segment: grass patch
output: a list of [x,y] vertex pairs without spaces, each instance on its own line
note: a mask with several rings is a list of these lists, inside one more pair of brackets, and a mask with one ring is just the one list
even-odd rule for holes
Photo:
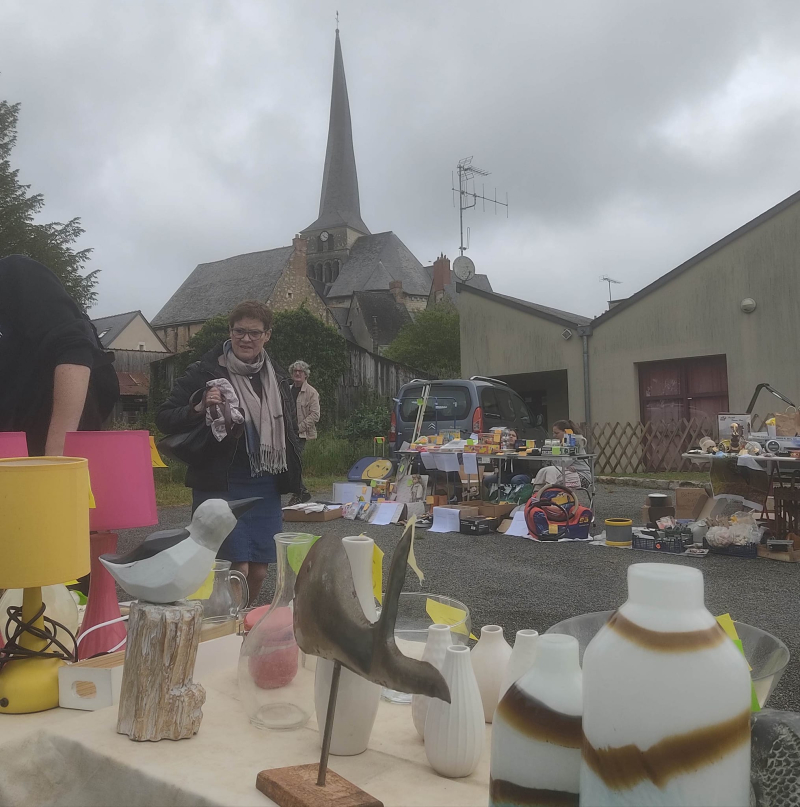
[[648,479],[701,482],[708,481],[709,477],[708,471],[704,472],[656,472],[634,473],[618,473],[604,474],[598,473],[598,476],[618,477]]
[[339,435],[334,432],[326,432],[320,434],[317,439],[307,441],[303,457],[303,471],[306,484],[311,490],[309,479],[321,479],[326,481],[335,478],[341,480],[356,461],[364,456],[373,456],[373,444],[371,439],[350,439]]
[[166,481],[166,482],[156,482],[156,502],[158,507],[182,506],[191,505],[192,501],[192,491],[181,483]]

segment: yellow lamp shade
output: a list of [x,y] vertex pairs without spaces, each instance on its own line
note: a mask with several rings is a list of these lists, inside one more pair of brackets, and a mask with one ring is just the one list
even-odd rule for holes
[[88,486],[89,480],[87,459],[78,458],[53,457],[0,459],[0,588],[28,588],[56,584],[84,575],[90,571]]

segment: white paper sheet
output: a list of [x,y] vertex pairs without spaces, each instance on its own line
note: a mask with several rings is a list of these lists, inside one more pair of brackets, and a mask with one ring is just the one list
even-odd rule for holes
[[388,525],[397,520],[398,516],[398,510],[402,510],[403,505],[395,502],[387,502],[383,503],[379,503],[373,516],[370,521],[373,525]]
[[465,474],[469,476],[477,476],[478,472],[477,453],[465,452],[463,455],[463,465]]
[[433,507],[433,522],[428,532],[446,533],[449,532],[460,532],[460,511],[456,509],[451,509],[444,507]]
[[529,537],[529,530],[525,520],[524,508],[515,513],[511,524],[505,534],[509,536]]
[[437,468],[435,455],[431,454],[432,453],[423,450],[420,454],[421,459],[425,468],[429,470],[434,470]]
[[441,471],[448,472],[458,472],[460,464],[458,459],[458,455],[454,453],[446,453],[440,452],[435,455],[436,468]]

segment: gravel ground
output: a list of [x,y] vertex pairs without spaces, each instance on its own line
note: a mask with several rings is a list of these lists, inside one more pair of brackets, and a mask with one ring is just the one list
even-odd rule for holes
[[[429,534],[421,530],[415,549],[417,560],[426,577],[424,589],[454,597],[469,605],[474,632],[484,624],[501,624],[512,642],[515,630],[532,627],[542,632],[560,620],[583,613],[616,608],[626,599],[626,569],[632,562],[670,562],[696,566],[704,572],[707,606],[715,614],[730,612],[734,618],[772,632],[786,643],[793,656],[769,706],[800,711],[800,628],[794,610],[800,565],[709,556],[701,559],[662,556],[658,554],[573,544],[548,544],[494,534],[479,537],[456,534]],[[649,490],[612,485],[600,486],[595,505],[598,520],[612,516],[633,518],[635,525]],[[377,527],[360,524],[389,557],[402,531],[397,527]],[[321,524],[292,523],[286,526],[294,531],[322,529],[327,534],[343,536],[354,533],[354,524],[343,519]],[[160,510],[160,529],[185,525],[189,520],[189,507],[173,507]],[[152,530],[131,530],[120,535],[120,552],[134,547]],[[274,568],[270,571],[258,602],[270,602],[274,586]],[[415,575],[410,570],[406,582],[407,590],[420,590]]]

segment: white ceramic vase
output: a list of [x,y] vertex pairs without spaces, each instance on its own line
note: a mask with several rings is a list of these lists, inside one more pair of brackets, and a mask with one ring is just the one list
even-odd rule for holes
[[[363,753],[367,748],[379,704],[381,687],[346,669],[342,668],[336,704],[330,751],[333,755],[348,756]],[[364,614],[371,623],[378,620],[372,586],[372,562],[374,541],[366,536],[352,536],[341,539],[349,560],[356,593]],[[315,674],[315,706],[321,743],[327,711],[334,662],[324,659],[318,659]]]
[[[422,659],[434,666],[440,672],[443,666],[447,649],[453,642],[449,625],[434,624],[429,626],[427,639]],[[413,723],[420,737],[424,739],[424,729],[430,698],[420,694],[413,694],[411,702]]]
[[703,576],[696,568],[660,563],[632,564],[628,570],[628,599],[589,644],[583,658],[584,689],[583,744],[580,804],[589,807],[621,805],[745,807],[749,804],[751,679],[744,658],[704,605]]
[[505,640],[502,627],[495,625],[487,625],[482,628],[478,643],[471,649],[472,664],[478,684],[482,702],[485,722],[491,723],[499,699],[501,686],[504,680],[512,650],[509,644]]
[[532,667],[539,637],[538,631],[531,629],[524,629],[517,631],[514,645],[500,690],[499,699],[501,700],[511,685],[521,678]]
[[532,666],[519,680],[512,684],[498,705],[493,722],[489,807],[506,807],[541,804],[578,805],[581,756],[581,729],[582,689],[578,641],[573,637],[549,633],[539,638]]
[[428,708],[424,731],[425,752],[429,762],[435,771],[445,777],[458,778],[470,775],[477,766],[483,749],[485,733],[485,724],[479,688],[471,663],[471,654],[468,648],[462,645],[451,645],[447,650],[441,672],[449,687],[451,699],[449,704],[437,698],[431,699]]

